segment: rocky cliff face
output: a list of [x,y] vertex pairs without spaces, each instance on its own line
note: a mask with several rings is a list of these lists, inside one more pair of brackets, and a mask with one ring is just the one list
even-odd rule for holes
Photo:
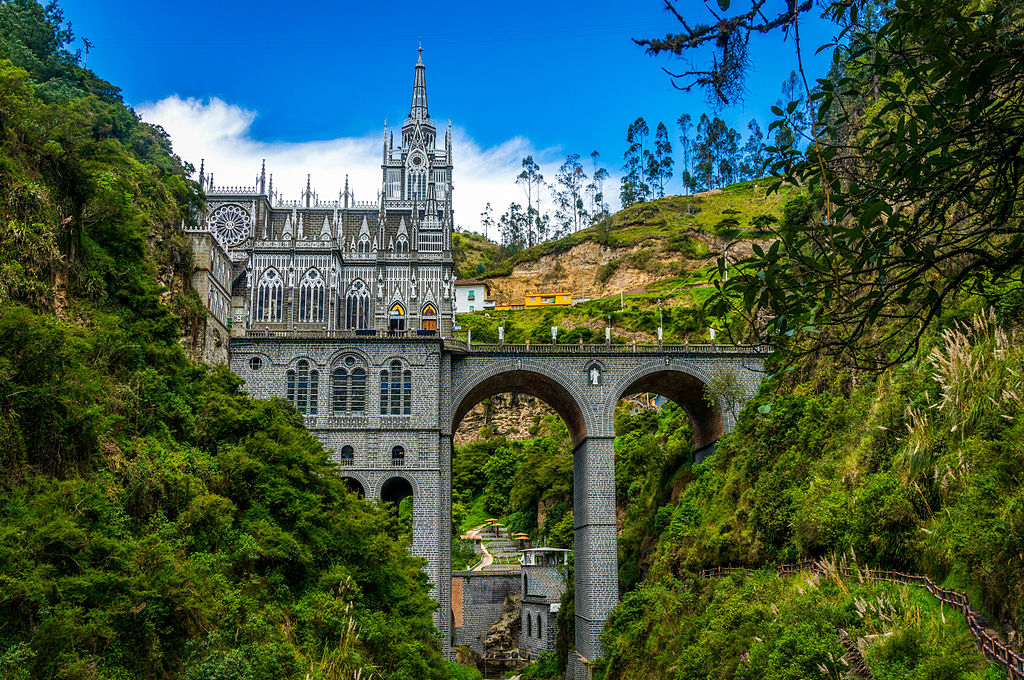
[[524,440],[532,437],[531,429],[546,415],[555,412],[542,401],[529,395],[511,393],[503,393],[476,405],[463,419],[454,435],[454,442],[457,446],[478,440],[501,436],[511,440]]
[[541,256],[538,260],[517,264],[509,275],[488,279],[491,297],[499,304],[522,304],[525,294],[543,291],[570,291],[575,298],[584,297],[590,298],[607,297],[621,293],[643,292],[646,286],[667,276],[678,274],[683,267],[694,268],[702,266],[704,261],[689,261],[681,253],[665,250],[659,239],[651,239],[642,243],[624,248],[613,248],[590,241],[583,242],[562,253]]

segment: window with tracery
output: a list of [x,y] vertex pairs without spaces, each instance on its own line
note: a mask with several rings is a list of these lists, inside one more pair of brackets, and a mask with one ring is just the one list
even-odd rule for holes
[[407,181],[406,200],[414,200],[425,201],[427,196],[427,175],[425,170],[415,170],[411,169],[407,171]]
[[357,246],[357,252],[362,253],[371,253],[371,247],[370,242],[368,237],[364,236],[359,239]]
[[299,321],[316,323],[323,322],[324,316],[325,282],[319,271],[311,268],[302,279],[299,290]]
[[400,237],[396,242],[395,247],[395,252],[400,253],[409,253],[409,246],[408,242],[404,237]]
[[288,370],[286,374],[286,397],[300,413],[311,415],[317,415],[318,395],[318,382],[319,374],[317,370],[310,370],[309,361],[301,360],[297,362],[294,370]]
[[257,322],[280,322],[282,318],[283,296],[283,279],[275,269],[268,269],[262,276],[258,284],[256,292],[255,317]]
[[346,367],[339,367],[332,373],[332,412],[333,416],[362,415],[365,409],[365,403],[367,376],[364,368],[355,366],[356,362],[353,357],[346,357]]
[[369,328],[370,298],[369,291],[361,281],[356,281],[352,285],[346,297],[345,312],[345,329],[365,329]]
[[387,370],[380,371],[380,415],[411,415],[412,374],[411,370],[403,369],[401,361],[393,360]]

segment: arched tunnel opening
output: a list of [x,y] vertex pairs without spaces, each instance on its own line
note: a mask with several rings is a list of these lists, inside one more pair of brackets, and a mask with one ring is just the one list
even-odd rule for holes
[[[513,370],[479,380],[453,407],[452,517],[453,523],[452,570],[452,644],[473,646],[477,635],[502,641],[482,651],[490,663],[515,649],[531,659],[550,649],[558,628],[558,613],[575,532],[573,490],[574,451],[587,438],[587,423],[580,400],[561,381],[537,371]],[[519,614],[513,618],[501,615],[502,606],[518,606]],[[481,604],[483,583],[487,583],[486,596],[493,605]],[[472,628],[483,618],[486,630]],[[477,569],[485,578],[470,575],[469,569]],[[516,605],[505,605],[505,596],[515,599]]]
[[398,520],[398,531],[402,534],[411,535],[413,527],[413,513],[415,500],[413,487],[409,480],[400,476],[394,476],[385,481],[381,488],[380,496],[381,500],[390,510]]

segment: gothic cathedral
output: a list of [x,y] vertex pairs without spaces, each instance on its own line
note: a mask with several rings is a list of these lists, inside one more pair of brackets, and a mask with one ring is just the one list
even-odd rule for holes
[[[422,50],[415,69],[411,106],[397,145],[386,123],[382,151],[382,186],[377,202],[357,202],[346,184],[336,200],[322,201],[307,183],[299,201],[280,201],[263,167],[253,187],[221,187],[201,168],[199,180],[209,200],[203,225],[189,232],[196,265],[193,283],[209,311],[203,336],[194,338],[205,361],[228,364],[245,382],[244,390],[258,398],[282,397],[290,401],[341,468],[349,487],[366,496],[395,502],[413,496],[413,552],[428,559],[427,573],[443,613],[449,609],[451,436],[445,400],[450,382],[454,292],[451,124],[440,143],[429,113]],[[448,616],[437,615],[441,631],[450,633]]]

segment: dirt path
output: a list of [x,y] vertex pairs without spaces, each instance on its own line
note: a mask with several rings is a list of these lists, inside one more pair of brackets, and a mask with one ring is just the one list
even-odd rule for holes
[[[486,567],[490,566],[493,562],[493,555],[490,553],[485,544],[481,540],[480,545],[482,556],[481,561],[470,570],[473,571],[481,571]],[[472,530],[472,533],[479,535],[485,525],[480,525]]]

